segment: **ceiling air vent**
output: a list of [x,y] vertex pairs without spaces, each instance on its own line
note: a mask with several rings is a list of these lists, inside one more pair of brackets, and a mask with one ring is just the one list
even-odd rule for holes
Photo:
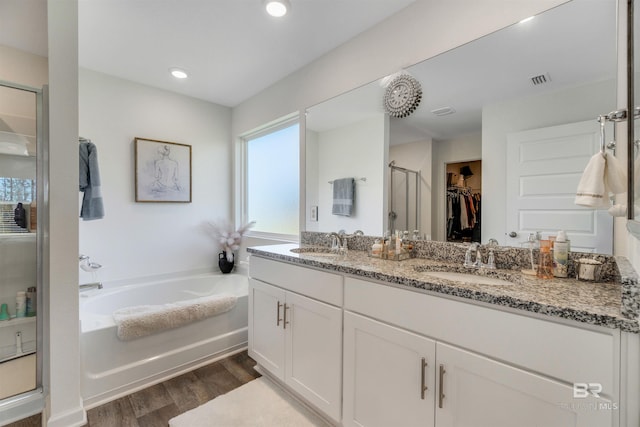
[[455,109],[454,109],[450,107],[444,107],[432,110],[430,112],[437,116],[443,116],[455,113]]
[[532,77],[531,78],[531,82],[532,82],[534,86],[536,86],[548,83],[552,80],[551,79],[548,73],[547,74],[543,74]]

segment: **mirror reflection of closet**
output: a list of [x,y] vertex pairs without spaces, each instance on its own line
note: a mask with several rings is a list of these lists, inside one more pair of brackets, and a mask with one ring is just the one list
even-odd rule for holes
[[41,275],[41,233],[39,229],[38,200],[42,201],[43,171],[40,167],[41,161],[36,155],[42,143],[43,94],[41,90],[7,82],[0,81],[0,388],[0,402],[24,397],[24,393],[41,387],[41,375],[37,356],[42,350],[38,345],[42,322],[38,316]]
[[446,242],[481,242],[482,176],[481,160],[447,163],[446,168]]

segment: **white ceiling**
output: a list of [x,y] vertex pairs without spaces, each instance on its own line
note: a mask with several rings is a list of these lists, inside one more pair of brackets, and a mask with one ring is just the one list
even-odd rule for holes
[[[527,97],[568,87],[616,78],[616,0],[575,0],[541,14],[531,21],[511,26],[408,68],[408,72],[420,82],[423,90],[423,99],[416,111],[407,118],[391,119],[391,145],[428,139],[443,140],[481,129],[482,106],[503,100]],[[378,81],[372,83],[310,108],[307,117],[307,128],[321,131],[338,127],[383,113],[382,100],[385,88]],[[545,73],[552,80],[547,84],[534,86],[529,78]],[[456,110],[455,114],[438,117],[430,112],[441,107],[450,107]]]
[[[267,15],[260,0],[79,0],[79,61],[81,67],[210,101],[224,106],[235,106],[407,6],[416,0],[291,0],[292,6],[290,13],[280,20]],[[46,21],[46,0],[1,0],[0,5],[0,43],[43,56],[47,54]],[[172,67],[185,68],[191,77],[184,81],[175,80],[167,70]]]

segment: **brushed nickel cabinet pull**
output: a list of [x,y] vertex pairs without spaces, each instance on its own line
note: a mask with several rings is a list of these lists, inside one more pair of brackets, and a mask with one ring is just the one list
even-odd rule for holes
[[277,321],[276,326],[279,327],[280,323],[282,320],[280,317],[280,308],[284,305],[277,301]]
[[426,358],[423,357],[421,360],[421,399],[424,400],[425,398],[425,392],[429,389],[426,385],[426,368],[428,365]]
[[286,303],[283,305],[284,309],[283,314],[284,312],[283,319],[284,319],[283,324],[283,329],[286,329],[286,325],[290,323],[287,319],[287,310],[291,309],[290,308]]
[[446,372],[444,367],[445,366],[441,364],[439,367],[439,408],[443,408],[443,399],[445,398],[444,389],[444,375]]

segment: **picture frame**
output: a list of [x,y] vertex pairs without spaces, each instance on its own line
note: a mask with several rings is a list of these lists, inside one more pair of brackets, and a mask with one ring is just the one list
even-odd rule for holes
[[134,141],[135,161],[135,202],[178,203],[192,203],[192,173],[191,146],[186,144],[136,137]]

